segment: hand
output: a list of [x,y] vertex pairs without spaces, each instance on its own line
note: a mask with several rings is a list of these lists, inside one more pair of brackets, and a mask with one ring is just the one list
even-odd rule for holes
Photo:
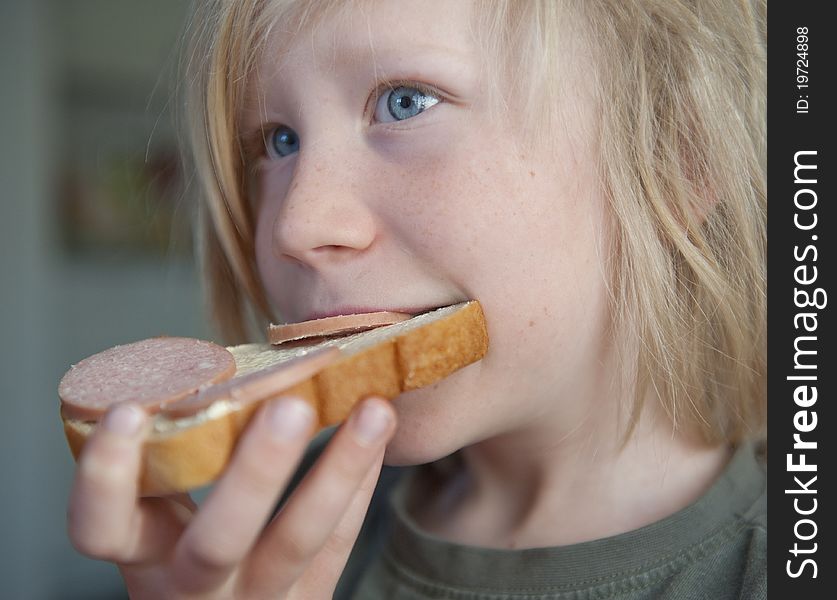
[[314,413],[303,401],[286,398],[267,403],[257,414],[240,439],[230,464],[199,509],[187,493],[157,498],[137,498],[142,444],[148,427],[142,410],[130,405],[113,406],[81,452],[68,508],[68,533],[75,548],[87,556],[117,563],[132,598],[213,598],[330,599],[359,532],[381,468],[385,446],[394,433],[397,419],[389,402],[372,397],[359,404],[274,519],[265,525],[307,446],[313,428]]

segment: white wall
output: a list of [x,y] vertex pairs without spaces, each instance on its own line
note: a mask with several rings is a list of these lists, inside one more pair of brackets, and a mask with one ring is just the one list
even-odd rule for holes
[[155,261],[116,256],[106,260],[66,258],[57,237],[55,198],[57,171],[69,142],[56,137],[64,128],[60,103],[67,76],[109,76],[150,91],[157,81],[160,63],[168,59],[173,39],[180,27],[186,3],[173,0],[1,0],[0,5],[0,336],[0,401],[4,414],[0,421],[0,575],[1,597],[20,599],[125,598],[120,579],[113,566],[83,558],[74,552],[65,535],[65,506],[74,467],[61,430],[56,392],[58,380],[71,363],[108,346],[163,333],[212,338],[204,320],[196,276],[189,261]]

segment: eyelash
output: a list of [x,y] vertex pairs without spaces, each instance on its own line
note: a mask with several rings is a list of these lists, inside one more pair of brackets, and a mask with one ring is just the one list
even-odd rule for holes
[[[444,93],[432,86],[417,81],[405,80],[386,81],[378,83],[367,98],[364,109],[364,116],[370,119],[374,116],[374,111],[377,103],[383,94],[392,92],[400,87],[409,87],[417,90],[423,95],[432,96],[438,99],[439,104],[446,102]],[[281,123],[266,123],[256,133],[245,149],[245,155],[251,166],[250,171],[254,172],[258,167],[258,160],[271,157],[268,147],[275,128],[285,125]],[[385,123],[391,127],[393,122]]]

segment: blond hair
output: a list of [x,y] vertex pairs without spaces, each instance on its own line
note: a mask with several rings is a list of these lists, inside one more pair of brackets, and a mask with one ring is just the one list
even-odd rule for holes
[[[474,31],[498,77],[486,91],[503,110],[499,79],[521,96],[523,128],[534,138],[559,126],[544,107],[563,92],[556,70],[569,21],[586,51],[575,57],[589,60],[589,82],[597,99],[599,169],[615,226],[610,284],[615,333],[635,400],[630,410],[635,423],[647,396],[661,403],[676,427],[700,434],[708,443],[731,442],[763,436],[766,416],[766,369],[765,12],[765,1],[693,0],[565,0],[482,0],[474,12]],[[187,89],[186,115],[193,161],[203,192],[203,265],[214,319],[229,342],[248,339],[249,324],[259,325],[273,317],[255,266],[254,221],[247,200],[247,171],[240,140],[240,119],[248,86],[273,25],[281,21],[284,31],[300,31],[327,13],[348,6],[335,0],[217,0],[201,3],[190,25],[191,40],[184,58]]]

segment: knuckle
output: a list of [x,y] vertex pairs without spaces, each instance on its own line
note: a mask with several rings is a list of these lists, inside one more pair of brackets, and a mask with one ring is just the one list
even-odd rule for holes
[[79,465],[78,474],[83,480],[94,483],[98,486],[110,489],[117,488],[126,481],[126,469],[124,465],[120,465],[116,461],[108,459],[102,460],[92,458]]
[[122,448],[116,448],[109,452],[105,447],[99,451],[90,453],[82,457],[79,462],[77,472],[77,477],[109,488],[117,488],[125,484],[133,475],[129,466],[130,458]]
[[320,492],[317,496],[311,500],[312,504],[311,508],[312,514],[330,514],[334,512],[336,508],[342,507],[357,487],[357,481],[352,480],[347,477],[340,477],[332,478],[330,477],[322,482]]
[[277,546],[277,553],[283,561],[292,564],[302,563],[308,560],[314,553],[316,549],[312,547],[311,543],[306,541],[306,537],[303,532],[291,531],[282,537]]
[[357,488],[372,463],[371,459],[372,455],[367,452],[361,452],[354,448],[353,451],[341,451],[335,452],[332,458],[332,465],[330,471],[335,484],[345,487]]
[[272,496],[277,494],[279,486],[279,475],[276,466],[267,461],[246,460],[241,462],[236,469],[235,475],[237,486],[241,492],[245,494],[259,497],[264,496]]
[[236,561],[232,559],[226,551],[226,545],[222,543],[193,543],[188,543],[183,546],[183,559],[200,572],[213,572],[227,569],[234,565]]
[[231,468],[238,484],[247,492],[261,495],[268,494],[272,495],[277,493],[279,485],[291,468],[290,462],[298,458],[296,453],[289,453],[287,446],[281,446],[274,442],[260,438],[248,441],[236,458]]
[[116,537],[112,531],[105,531],[95,519],[91,519],[92,515],[81,506],[71,500],[67,513],[67,534],[72,547],[81,554],[93,558],[105,560],[118,560],[121,555],[121,550],[124,546]]
[[341,555],[354,546],[355,538],[348,536],[336,529],[327,539],[324,545],[324,551],[333,555]]
[[75,550],[82,554],[91,558],[115,562],[119,562],[122,555],[122,549],[124,545],[113,539],[94,532],[89,529],[72,531],[71,529],[69,536],[71,544]]

